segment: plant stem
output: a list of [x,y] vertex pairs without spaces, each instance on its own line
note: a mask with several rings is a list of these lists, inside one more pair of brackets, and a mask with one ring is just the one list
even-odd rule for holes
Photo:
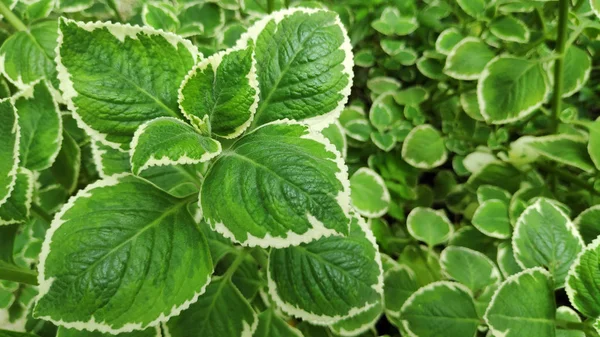
[[16,30],[21,31],[25,31],[28,29],[25,25],[1,0],[0,2],[0,14],[2,14],[6,19]]
[[222,275],[223,279],[230,279],[241,264],[249,252],[247,249],[242,248],[242,251],[237,255],[235,259],[224,274]]
[[33,285],[37,285],[37,273],[31,270],[26,269],[18,267],[18,266],[6,263],[0,263],[0,279],[5,280]]
[[268,256],[267,252],[263,249],[259,247],[256,247],[252,249],[251,254],[252,256],[265,271],[268,267]]
[[585,180],[573,174],[555,167],[551,165],[542,165],[538,167],[542,170],[554,175],[558,178],[564,180],[584,189],[597,196],[600,196],[600,192],[598,191]]
[[54,218],[50,215],[36,203],[32,203],[31,206],[31,211],[36,215],[42,219],[49,223],[51,223],[53,219]]
[[572,322],[559,320],[555,320],[555,324],[558,329],[565,330],[576,330],[584,332],[586,336],[598,336],[598,335],[594,330],[594,328],[585,323],[581,322]]
[[569,0],[559,0],[559,16],[557,32],[557,43],[555,52],[558,54],[559,58],[556,58],[554,70],[554,94],[552,104],[553,108],[552,113],[551,126],[552,124],[551,132],[556,134],[559,123],[559,119],[558,117],[561,110],[564,72],[564,58],[567,35],[569,7]]

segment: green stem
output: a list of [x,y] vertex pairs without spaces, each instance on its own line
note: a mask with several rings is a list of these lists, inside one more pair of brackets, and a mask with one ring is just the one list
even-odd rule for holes
[[5,280],[33,285],[37,285],[37,273],[31,270],[26,269],[18,267],[18,266],[5,263],[0,264],[0,279]]
[[262,269],[266,270],[268,267],[268,256],[267,252],[263,249],[259,247],[256,247],[252,249],[251,254],[252,256],[257,262],[261,267]]
[[31,206],[31,211],[36,215],[42,219],[49,223],[51,223],[53,219],[54,218],[50,215],[36,203],[32,203]]
[[555,324],[558,329],[565,330],[576,330],[584,332],[586,336],[598,336],[598,335],[594,330],[594,328],[585,323],[581,322],[572,322],[559,320],[555,320]]
[[123,22],[124,21],[119,10],[117,5],[116,4],[115,0],[108,0],[107,3],[110,8],[115,12],[115,15],[117,19],[119,22]]
[[554,75],[554,91],[552,105],[553,106],[551,124],[552,122],[552,133],[556,133],[559,125],[559,119],[558,117],[561,110],[564,72],[564,58],[567,35],[569,8],[569,0],[559,0],[559,16],[557,32],[557,43],[555,52],[560,56],[555,60]]
[[541,170],[551,174],[558,178],[571,183],[588,191],[596,196],[600,196],[600,192],[598,191],[584,179],[581,178],[573,174],[555,167],[556,166],[550,165],[540,165],[539,167]]
[[222,278],[227,280],[230,279],[241,264],[249,252],[247,249],[242,248],[242,251],[237,255],[235,259],[224,274],[223,274]]
[[5,2],[0,1],[0,14],[2,14],[6,19],[16,30],[21,31],[25,31],[28,29],[27,28],[23,22],[3,3]]

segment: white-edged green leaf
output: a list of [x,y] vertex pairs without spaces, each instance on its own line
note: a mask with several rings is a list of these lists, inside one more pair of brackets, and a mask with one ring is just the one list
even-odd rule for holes
[[566,291],[571,304],[580,312],[584,315],[591,318],[596,319],[600,317],[600,278],[597,277],[600,263],[600,239],[597,238],[591,242],[577,258],[569,271],[566,283]]
[[417,60],[416,64],[418,71],[425,76],[431,79],[441,81],[446,79],[446,76],[443,71],[444,69],[444,65],[442,61],[435,58],[423,56]]
[[394,94],[394,98],[398,105],[411,105],[416,106],[423,102],[429,98],[429,94],[427,90],[422,87],[418,86],[412,86],[414,87],[407,88],[399,91]]
[[[340,114],[347,101],[352,83],[353,75],[352,67],[353,59],[350,41],[345,28],[336,13],[319,9],[291,8],[270,14],[257,22],[238,40],[238,46],[244,48],[253,40],[255,47],[256,71],[260,89],[260,98],[253,124],[258,125],[286,118],[305,121],[320,130],[332,123]],[[304,75],[310,73],[309,77]]]
[[373,102],[369,111],[369,120],[374,127],[379,130],[387,130],[393,127],[396,123],[402,119],[402,108],[395,102],[394,93],[388,91],[378,96]]
[[348,318],[343,319],[333,324],[329,327],[334,333],[340,336],[349,337],[358,336],[375,326],[383,312],[383,305],[380,300],[376,305],[358,314]]
[[259,323],[255,333],[254,333],[253,337],[303,337],[302,333],[294,327],[287,323],[283,318],[279,316],[273,308],[269,308],[258,315]]
[[105,178],[115,174],[127,172],[131,172],[130,156],[128,152],[112,148],[96,140],[91,140],[91,144],[92,154],[95,166],[100,178]]
[[477,188],[477,201],[481,204],[487,201],[492,200],[497,200],[501,201],[507,205],[509,205],[512,196],[509,192],[502,188],[496,186],[490,185],[482,185]]
[[67,329],[63,327],[59,327],[57,332],[56,337],[109,337],[113,336],[118,337],[162,337],[161,331],[159,326],[155,326],[144,330],[121,333],[116,336],[108,333],[104,333],[96,331],[92,332],[91,331],[71,329]]
[[321,132],[336,148],[341,154],[343,158],[346,158],[348,146],[345,132],[339,121],[336,121],[330,125],[322,130]]
[[127,149],[134,133],[141,124],[158,117],[180,117],[177,99],[177,89],[198,56],[197,48],[191,42],[173,34],[144,27],[99,22],[91,23],[78,22],[62,18],[59,23],[58,52],[56,59],[60,86],[68,106],[79,125],[94,139],[114,148]]
[[361,67],[365,68],[372,67],[375,63],[375,57],[372,50],[370,49],[363,49],[359,51],[354,55],[354,61],[355,65]]
[[159,166],[189,164],[195,164],[208,161],[221,153],[221,144],[215,140],[200,134],[193,128],[184,122],[178,119],[169,117],[159,117],[141,125],[135,133],[130,146],[131,166],[133,174],[139,175],[143,171],[150,167]]
[[406,221],[408,230],[411,236],[426,243],[430,246],[434,246],[442,243],[448,240],[451,236],[453,232],[453,226],[443,210],[435,210],[423,207],[416,207],[409,214]]
[[271,249],[267,276],[270,296],[283,311],[294,316],[319,325],[332,324],[361,313],[377,305],[383,295],[383,271],[380,257],[374,236],[361,216],[353,216],[348,237],[334,236],[325,237],[309,243],[282,249]]
[[213,55],[200,62],[188,73],[180,87],[178,101],[182,112],[197,129],[226,138],[234,138],[242,134],[250,125],[259,104],[259,86],[257,81],[256,66],[253,54],[254,48],[250,46],[242,49],[230,49]]
[[380,76],[378,77],[372,78],[367,81],[367,87],[372,93],[376,95],[380,95],[386,92],[395,91],[401,87],[401,83],[397,80],[393,78],[384,76]]
[[592,173],[596,170],[593,162],[588,152],[586,139],[578,136],[567,134],[560,134],[556,135],[543,136],[530,139],[524,144],[535,151],[539,154],[551,160],[564,164],[578,168],[584,171]]
[[365,118],[359,118],[350,121],[344,125],[344,130],[347,135],[354,140],[360,141],[361,142],[365,142],[369,139],[373,129],[369,121]]
[[477,89],[478,100],[481,113],[488,122],[494,124],[501,124],[510,123],[524,118],[532,113],[543,104],[551,89],[547,73],[541,62],[528,60],[510,56],[501,55],[489,62],[486,66],[478,82]]
[[403,328],[408,332],[409,336],[429,337],[444,336],[475,336],[480,321],[469,289],[459,283],[444,281],[438,281],[422,287],[408,298],[402,307],[400,315]]
[[436,51],[443,54],[448,55],[451,51],[464,37],[461,32],[457,28],[451,27],[441,32],[436,41],[435,45]]
[[358,213],[368,218],[375,218],[383,216],[387,213],[390,202],[390,195],[384,181],[378,173],[366,167],[362,167],[354,173],[350,179],[351,197],[352,204]]
[[490,23],[489,28],[490,32],[495,36],[502,40],[513,42],[522,43],[526,43],[530,38],[530,32],[527,26],[521,20],[517,19],[512,16],[502,16],[496,19]]
[[446,162],[447,158],[447,153],[444,140],[440,132],[429,124],[414,127],[407,136],[403,143],[401,155],[404,160],[412,166],[423,169],[429,169],[437,167]]
[[40,81],[34,83],[28,88],[13,97],[14,105],[19,116],[19,123],[21,135],[19,155],[20,155],[20,165],[34,171],[40,171],[50,167],[58,155],[62,141],[62,120],[59,108],[51,93],[50,88],[45,81]]
[[419,285],[417,282],[415,273],[407,266],[403,264],[397,264],[384,273],[384,295],[385,311],[387,316],[395,321],[400,318],[400,310],[405,302],[413,293],[419,289]]
[[482,185],[487,185],[500,186],[508,191],[513,193],[519,190],[522,178],[522,172],[510,164],[497,160],[487,161],[476,171],[470,176],[466,184],[475,191]]
[[506,241],[500,243],[497,248],[497,257],[496,261],[504,277],[507,278],[512,275],[519,273],[523,270],[519,265],[515,259],[512,246],[510,242]]
[[485,14],[485,10],[487,6],[491,1],[487,0],[457,0],[458,4],[463,11],[472,17],[477,18],[481,17]]
[[490,330],[494,336],[516,337],[526,336],[555,337],[555,313],[556,307],[554,295],[554,286],[551,275],[543,268],[537,267],[528,269],[507,278],[496,292],[485,314],[484,318]]
[[443,272],[452,279],[466,286],[471,290],[473,294],[479,294],[488,286],[501,282],[501,276],[500,272],[494,263],[484,254],[474,250],[458,246],[448,246],[442,252],[440,256],[440,260]]
[[0,100],[0,158],[3,158],[0,161],[0,206],[6,202],[10,195],[14,187],[19,163],[20,133],[20,129],[18,121],[18,116],[14,107],[8,99]]
[[402,15],[398,9],[394,7],[386,7],[383,11],[379,19],[372,22],[372,27],[382,34],[389,36],[395,35],[404,36],[410,34],[419,27],[419,23],[414,15]]
[[470,92],[464,93],[460,95],[460,102],[463,109],[468,116],[478,121],[484,121],[485,119],[481,114],[478,100],[476,91],[472,91]]
[[143,24],[149,26],[166,31],[175,32],[181,24],[175,13],[176,9],[171,5],[164,2],[152,1],[143,4],[141,16]]
[[395,147],[397,140],[396,136],[394,135],[393,131],[386,132],[374,131],[370,135],[371,141],[380,149],[386,152],[390,151]]
[[34,311],[36,316],[64,327],[99,331],[112,334],[142,329],[165,321],[170,317],[178,314],[196,300],[210,280],[213,269],[209,248],[204,235],[197,229],[194,221],[187,209],[188,200],[175,198],[142,179],[127,174],[107,178],[89,185],[68,201],[54,218],[42,247],[38,269],[39,274],[40,294]]
[[477,80],[480,76],[488,62],[494,58],[495,54],[484,42],[477,38],[472,37],[468,37],[463,39],[452,48],[447,57],[444,69],[444,73],[456,79],[465,80]]
[[228,238],[243,245],[281,248],[317,239],[323,236],[348,233],[350,192],[347,170],[339,152],[323,135],[300,122],[282,120],[264,125],[245,135],[217,159],[207,173],[201,191],[201,206],[204,217],[211,227]]
[[33,174],[28,170],[20,167],[17,173],[13,190],[8,199],[0,207],[0,225],[21,224],[26,222],[29,217],[33,197],[33,193],[35,181]]
[[62,143],[60,150],[53,164],[49,169],[55,179],[67,190],[69,194],[73,193],[77,187],[77,182],[78,184],[81,165],[81,149],[77,143],[69,133],[63,130]]
[[[581,323],[581,319],[578,313],[574,310],[569,307],[565,306],[557,307],[556,313],[556,317],[555,315],[557,321],[568,322]],[[585,332],[578,330],[559,329],[557,326],[556,331],[556,337],[586,337]]]
[[4,42],[0,48],[0,73],[18,88],[25,89],[28,85],[42,78],[44,78],[51,82],[54,87],[58,86],[56,65],[54,61],[57,36],[57,25],[56,21],[48,21],[32,25],[27,31],[19,31],[12,35]]
[[516,261],[523,269],[538,266],[543,266],[548,268],[553,277],[557,289],[563,287],[569,269],[585,245],[578,231],[565,213],[548,199],[539,198],[535,203],[526,208],[519,218],[516,224],[512,241],[513,248]]
[[562,97],[569,97],[581,90],[581,89],[588,80],[592,69],[592,63],[590,57],[586,51],[572,45],[567,50],[564,59],[564,68],[563,91]]
[[595,205],[580,213],[574,220],[573,223],[582,236],[582,238],[586,244],[589,244],[599,236],[600,236],[600,205]]
[[219,277],[214,279],[206,288],[206,292],[199,297],[197,302],[177,316],[170,319],[168,323],[163,325],[167,336],[174,337],[189,337],[193,336],[212,337],[252,337],[259,324],[259,318],[246,299],[230,279]]
[[479,205],[474,214],[473,213],[472,223],[479,231],[488,236],[500,239],[506,239],[511,236],[512,228],[509,217],[508,206],[506,202],[499,200],[487,200]]

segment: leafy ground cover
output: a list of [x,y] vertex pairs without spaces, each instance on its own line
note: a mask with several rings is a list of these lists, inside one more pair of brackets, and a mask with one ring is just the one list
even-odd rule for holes
[[383,336],[600,337],[600,121],[600,1],[450,0],[297,1],[265,0],[172,1],[0,0],[0,337],[153,337],[290,337]]

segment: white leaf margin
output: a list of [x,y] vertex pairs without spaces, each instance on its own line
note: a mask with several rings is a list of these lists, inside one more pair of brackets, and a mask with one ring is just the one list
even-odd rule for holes
[[443,142],[443,137],[439,131],[435,128],[429,124],[424,124],[414,127],[409,133],[406,137],[402,145],[401,154],[402,158],[409,164],[414,167],[424,169],[429,169],[437,167],[443,164],[448,158],[448,152],[444,143],[444,152],[441,156],[430,163],[426,161],[417,161],[407,155],[409,142],[412,140],[419,131],[427,129],[431,129],[435,131],[442,140]]
[[460,73],[449,69],[454,66],[454,59],[460,48],[467,44],[475,43],[483,45],[487,47],[483,41],[478,38],[472,37],[465,37],[452,48],[447,57],[443,72],[447,75],[453,78],[461,80],[477,80],[482,74],[482,72],[474,73]]
[[9,179],[7,187],[7,193],[4,197],[0,198],[0,206],[4,204],[8,199],[12,193],[13,190],[16,183],[16,176],[18,172],[19,163],[20,163],[19,153],[21,137],[21,132],[19,123],[19,117],[13,104],[11,103],[9,97],[4,99],[0,99],[0,103],[8,102],[13,112],[14,117],[14,121],[11,134],[15,134],[15,143],[13,149],[13,165],[11,169],[8,174]]
[[377,218],[382,216],[386,214],[388,210],[390,201],[390,194],[383,178],[373,170],[367,167],[361,167],[354,173],[352,177],[356,175],[366,175],[372,178],[378,186],[382,189],[381,200],[389,205],[381,209],[377,210],[371,210],[361,209],[353,204],[353,208],[361,215],[368,218]]
[[[70,197],[60,210],[54,217],[47,232],[42,245],[37,268],[38,274],[38,294],[35,299],[35,305],[44,296],[48,293],[55,278],[46,278],[45,273],[45,269],[46,261],[50,253],[50,247],[53,236],[65,221],[61,218],[73,207],[78,199],[83,198],[90,198],[95,189],[117,185],[123,177],[132,176],[128,173],[122,173],[113,175],[90,184],[83,189],[78,191],[76,195]],[[211,281],[211,277],[207,277],[207,282],[194,294],[192,298],[184,302],[178,306],[174,305],[168,314],[162,313],[157,319],[145,325],[140,322],[127,323],[121,328],[115,328],[104,322],[97,322],[92,314],[92,316],[89,321],[81,321],[67,322],[61,319],[57,320],[49,316],[36,316],[36,317],[50,322],[56,325],[71,329],[81,330],[96,331],[115,335],[153,327],[167,321],[172,317],[177,316],[198,300],[199,296],[203,294]]]
[[[341,91],[342,98],[334,109],[321,115],[308,118],[302,120],[313,128],[320,131],[332,123],[337,120],[348,101],[350,95],[354,77],[353,67],[354,63],[354,56],[352,50],[352,45],[346,29],[339,16],[336,14],[335,24],[340,28],[344,39],[339,49],[344,52],[345,57],[342,63],[343,67],[342,73],[348,77],[348,84]],[[264,17],[253,24],[246,32],[242,34],[236,45],[237,47],[242,48],[247,47],[250,40],[255,41],[268,23],[273,20],[277,25],[287,17],[299,12],[311,15],[320,12],[331,12],[327,10],[314,8],[295,7],[274,12]]]
[[135,25],[96,21],[86,23],[61,17],[59,20],[57,44],[55,51],[55,60],[57,72],[57,77],[59,81],[59,87],[62,92],[62,97],[73,117],[76,121],[78,126],[82,129],[92,138],[114,149],[121,150],[120,144],[106,140],[107,135],[100,132],[87,125],[78,113],[73,100],[78,94],[71,79],[71,75],[62,62],[60,51],[62,47],[64,36],[60,27],[60,23],[75,24],[80,28],[92,33],[94,30],[106,28],[114,37],[123,42],[126,36],[132,39],[137,39],[138,34],[144,34],[150,36],[160,35],[176,49],[180,42],[190,53],[194,61],[203,56],[194,45],[188,40],[182,38],[175,34],[156,29],[146,26],[142,27]]
[[420,241],[426,242],[424,238],[416,234],[413,227],[414,219],[416,212],[423,212],[432,213],[439,217],[445,222],[448,227],[448,232],[443,238],[442,242],[446,242],[453,236],[454,232],[454,227],[451,222],[448,218],[444,210],[442,209],[437,210],[425,207],[414,207],[406,218],[406,223],[407,229],[410,235]]

